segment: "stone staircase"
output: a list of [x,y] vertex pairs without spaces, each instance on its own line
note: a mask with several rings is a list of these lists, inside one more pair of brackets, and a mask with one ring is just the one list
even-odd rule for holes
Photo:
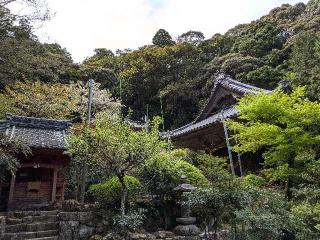
[[59,230],[58,213],[60,212],[57,210],[53,210],[51,211],[31,211],[11,212],[7,213],[5,227],[4,236],[0,239],[7,240],[58,240]]

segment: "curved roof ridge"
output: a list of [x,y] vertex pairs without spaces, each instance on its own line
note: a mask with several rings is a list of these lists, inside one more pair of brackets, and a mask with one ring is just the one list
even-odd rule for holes
[[23,116],[19,115],[7,114],[6,121],[7,121],[9,125],[30,128],[45,129],[62,130],[66,129],[70,126],[71,122],[68,120],[61,120],[44,118],[32,117]]
[[261,88],[251,85],[244,83],[241,82],[230,78],[227,78],[226,80],[231,82],[242,87],[244,87],[250,89],[256,90],[260,92],[269,92],[271,91]]

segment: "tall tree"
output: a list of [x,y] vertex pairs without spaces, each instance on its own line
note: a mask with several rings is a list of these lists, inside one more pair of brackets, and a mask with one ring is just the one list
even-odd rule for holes
[[157,46],[163,47],[164,46],[173,45],[175,43],[170,35],[167,31],[163,29],[159,29],[155,35],[154,36],[152,40],[153,44]]
[[203,33],[198,31],[189,31],[187,32],[182,34],[178,37],[177,42],[180,43],[184,43],[197,44],[201,43],[204,39],[205,38]]
[[311,32],[306,32],[300,34],[296,37],[294,42],[291,63],[293,69],[294,75],[292,79],[293,84],[298,85],[302,85],[306,86],[308,95],[310,98],[319,100],[320,96],[319,91],[320,93],[320,34],[315,33]]
[[238,139],[239,143],[234,149],[240,153],[263,151],[263,156],[265,161],[263,173],[273,182],[277,181],[285,183],[287,196],[288,198],[292,198],[292,187],[302,181],[297,178],[298,173],[305,172],[308,164],[315,158],[303,157],[312,154],[318,155],[320,153],[319,149],[320,139],[320,104],[309,100],[304,97],[305,93],[303,88],[298,88],[288,95],[280,91],[269,94],[262,94],[246,97],[241,99],[237,107],[240,110],[239,121],[230,121],[230,128],[238,133],[234,137]]
[[70,137],[69,141],[68,152],[74,157],[100,167],[100,168],[105,170],[107,174],[111,174],[117,177],[121,185],[121,201],[120,208],[122,217],[125,215],[125,207],[127,195],[127,186],[125,183],[125,177],[128,173],[148,159],[164,150],[165,143],[159,139],[158,124],[157,124],[149,131],[146,129],[140,131],[136,131],[131,128],[131,126],[124,122],[117,116],[104,113],[96,120],[94,127],[88,128],[84,128],[81,132]]

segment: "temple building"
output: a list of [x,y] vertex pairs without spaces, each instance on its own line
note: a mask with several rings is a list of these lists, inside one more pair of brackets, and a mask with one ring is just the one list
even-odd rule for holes
[[[210,96],[206,104],[196,119],[190,123],[177,129],[164,133],[163,136],[171,139],[175,146],[192,149],[197,151],[202,150],[210,154],[227,156],[228,154],[227,148],[226,133],[225,129],[227,126],[223,124],[225,118],[235,118],[239,112],[235,107],[235,105],[240,98],[247,94],[272,93],[270,91],[239,82],[225,75],[222,74],[217,77]],[[233,135],[228,130],[227,135]],[[235,159],[240,156],[234,156]],[[249,164],[250,160],[246,162]],[[237,155],[234,152],[233,155]]]
[[11,139],[18,139],[25,142],[31,148],[32,154],[26,157],[20,157],[20,166],[16,173],[5,181],[0,183],[0,206],[10,209],[19,208],[33,208],[49,206],[51,204],[64,200],[64,193],[65,183],[63,169],[69,162],[69,157],[64,152],[66,148],[66,136],[70,123],[67,121],[28,117],[12,115],[7,115],[6,121],[0,121],[0,131],[6,135]]

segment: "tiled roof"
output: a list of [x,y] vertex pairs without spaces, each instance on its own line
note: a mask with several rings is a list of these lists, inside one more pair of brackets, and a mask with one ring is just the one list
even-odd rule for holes
[[271,91],[263,89],[247,84],[239,82],[224,74],[219,74],[215,80],[215,83],[210,96],[207,102],[197,118],[196,117],[195,121],[200,121],[207,117],[207,114],[210,113],[210,108],[211,110],[214,100],[214,99],[217,94],[217,92],[221,87],[235,93],[240,95],[249,94],[267,93],[271,93]]
[[246,94],[268,93],[272,92],[271,91],[253,86],[248,84],[243,83],[233,79],[227,75],[221,74],[216,78],[216,83],[213,90],[214,91],[218,83],[225,87],[231,90],[238,91],[239,93]]
[[[162,137],[167,138],[169,137],[174,138],[178,137],[185,134],[203,129],[207,127],[216,123],[220,122],[222,117],[221,112],[219,112],[201,121],[197,122],[193,122],[182,127],[174,130],[163,133],[162,132]],[[240,111],[232,107],[223,111],[223,116],[224,118],[228,118],[236,116],[239,112]]]
[[[271,93],[271,91],[259,88],[246,84],[242,83],[231,78],[221,73],[216,79],[210,98],[208,99],[207,103],[197,118],[192,122],[182,127],[168,132],[162,133],[162,137],[167,138],[169,137],[174,138],[187,134],[191,132],[197,131],[205,128],[221,121],[221,111],[214,113],[210,113],[210,108],[211,110],[214,103],[214,99],[220,86],[226,89],[236,93],[240,95],[249,94],[267,93]],[[223,117],[228,118],[236,116],[240,112],[233,107],[229,107],[223,111]]]
[[130,120],[132,119],[126,119],[126,121],[132,128],[137,130],[141,130],[145,128],[146,128],[146,124],[145,122]]
[[30,147],[38,148],[55,149],[66,149],[66,141],[65,136],[69,126],[71,122],[64,120],[59,120],[40,118],[27,117],[23,116],[11,115],[7,115],[6,120],[0,122],[0,132],[4,133],[11,138],[16,139],[23,141]]

